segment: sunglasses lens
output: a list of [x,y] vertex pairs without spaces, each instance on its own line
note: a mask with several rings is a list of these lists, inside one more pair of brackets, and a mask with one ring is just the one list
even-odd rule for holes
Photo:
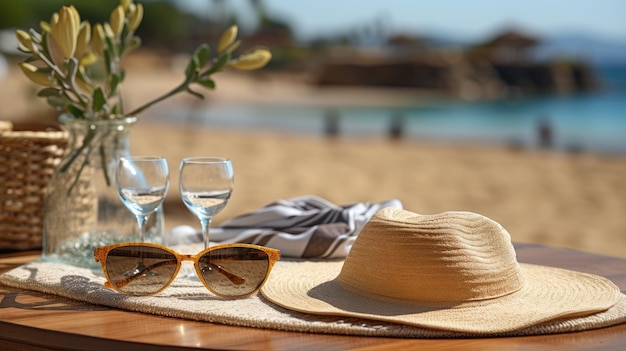
[[113,249],[108,253],[106,260],[106,266],[109,281],[120,291],[126,294],[133,295],[146,295],[153,294],[164,288],[170,281],[176,272],[177,268],[177,260],[175,256],[167,251],[157,248],[146,246],[126,246]]
[[255,248],[237,247],[231,247],[211,251],[203,255],[199,260],[199,272],[206,285],[215,292],[220,295],[227,297],[237,297],[249,294],[257,290],[263,283],[266,277],[269,267],[269,257],[265,252]]

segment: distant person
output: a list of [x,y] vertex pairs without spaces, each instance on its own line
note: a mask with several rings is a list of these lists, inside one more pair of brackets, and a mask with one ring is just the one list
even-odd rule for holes
[[404,114],[400,112],[397,112],[392,115],[390,124],[389,135],[392,140],[396,140],[401,139],[404,135],[404,130],[405,118]]
[[339,116],[338,112],[334,109],[328,109],[325,114],[324,118],[325,124],[325,131],[324,129],[325,136],[333,138],[339,136]]
[[541,148],[548,149],[553,147],[554,138],[552,126],[547,116],[542,116],[539,120],[537,127],[537,132],[539,147]]

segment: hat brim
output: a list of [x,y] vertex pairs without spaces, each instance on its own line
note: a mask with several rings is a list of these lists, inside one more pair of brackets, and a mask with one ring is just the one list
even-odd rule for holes
[[[551,267],[526,264],[520,264],[525,283],[521,289],[509,295],[482,301],[447,303],[427,303],[374,296],[350,290],[342,286],[336,279],[342,269],[343,261],[289,261],[285,260],[277,263],[261,292],[266,299],[287,309],[311,314],[353,317],[404,324],[433,329],[478,334],[506,333],[548,321],[580,317],[607,310],[621,300],[620,289],[608,279],[594,275]],[[424,282],[425,289],[429,282]]]

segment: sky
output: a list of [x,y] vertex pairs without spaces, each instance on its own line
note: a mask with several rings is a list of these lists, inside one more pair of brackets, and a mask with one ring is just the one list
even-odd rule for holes
[[[626,0],[428,0],[263,0],[270,13],[292,24],[299,38],[309,38],[314,36],[355,29],[369,23],[380,22],[392,32],[435,33],[452,36],[465,40],[481,40],[504,28],[515,27],[540,36],[572,32],[589,34],[607,39],[626,41]],[[181,3],[198,11],[210,13],[213,0],[177,0]],[[250,6],[248,0],[227,0],[230,6],[238,8],[243,19],[248,18]]]

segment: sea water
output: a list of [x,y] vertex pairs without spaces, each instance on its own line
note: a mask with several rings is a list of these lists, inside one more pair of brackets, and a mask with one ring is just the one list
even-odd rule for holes
[[489,143],[512,145],[520,147],[537,147],[539,143],[539,128],[542,123],[550,130],[551,148],[574,151],[590,151],[608,153],[626,153],[626,64],[595,68],[596,72],[603,83],[603,87],[597,91],[564,95],[552,94],[537,95],[530,97],[477,102],[455,101],[438,102],[427,104],[421,101],[412,106],[395,107],[353,107],[349,106],[326,108],[322,106],[284,106],[218,105],[190,111],[183,115],[163,109],[161,117],[170,120],[176,116],[184,122],[226,128],[279,131],[293,133],[324,133],[328,116],[337,116],[338,135],[355,136],[387,136],[394,123],[399,123],[403,137],[415,139],[438,140],[454,142]]

